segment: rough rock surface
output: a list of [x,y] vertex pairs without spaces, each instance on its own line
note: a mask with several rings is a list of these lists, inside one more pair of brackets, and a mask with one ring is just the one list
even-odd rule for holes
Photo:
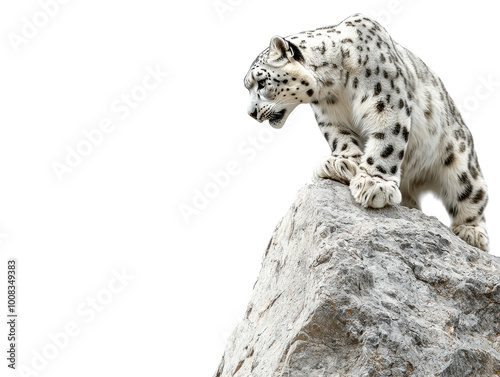
[[395,207],[378,210],[366,210],[357,205],[351,197],[347,186],[328,180],[322,180],[301,189],[295,202],[275,230],[264,257],[261,270],[244,319],[230,337],[216,377],[431,376],[500,376],[500,259],[466,244],[436,219],[403,207]]

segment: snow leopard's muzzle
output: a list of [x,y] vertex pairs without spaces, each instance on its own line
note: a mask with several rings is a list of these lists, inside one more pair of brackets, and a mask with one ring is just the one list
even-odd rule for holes
[[261,123],[266,120],[268,120],[270,125],[274,128],[278,129],[282,128],[287,118],[291,111],[286,108],[279,109],[270,109],[263,111],[259,111],[256,106],[252,110],[247,113],[254,119]]

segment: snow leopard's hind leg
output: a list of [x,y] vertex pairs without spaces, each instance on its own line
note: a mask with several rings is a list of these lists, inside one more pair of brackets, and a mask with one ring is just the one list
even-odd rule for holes
[[450,142],[444,145],[444,152],[442,156],[443,168],[441,196],[450,216],[452,220],[451,228],[454,233],[471,245],[488,252],[489,240],[485,225],[485,218],[484,211],[488,200],[487,187],[480,170],[475,152],[473,148],[473,144],[463,142],[454,147],[454,143]]

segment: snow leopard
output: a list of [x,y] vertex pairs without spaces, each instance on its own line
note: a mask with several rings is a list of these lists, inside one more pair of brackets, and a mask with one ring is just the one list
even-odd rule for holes
[[432,192],[442,201],[450,216],[452,232],[471,245],[488,252],[489,239],[485,226],[485,208],[488,201],[487,187],[479,165],[471,133],[440,78],[417,56],[394,41],[385,29],[377,21],[357,13],[334,26],[324,27],[284,37],[276,36],[271,39],[269,46],[255,59],[244,79],[244,84],[251,94],[247,113],[258,122],[268,121],[273,128],[281,128],[292,111],[300,104],[310,104],[319,127],[331,150],[331,155],[324,157],[314,169],[313,179],[332,179],[347,184],[355,201],[365,207],[378,208],[398,204],[419,210],[422,193]]

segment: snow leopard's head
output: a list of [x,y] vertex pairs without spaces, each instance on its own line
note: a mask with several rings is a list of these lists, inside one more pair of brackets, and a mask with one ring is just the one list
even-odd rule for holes
[[271,39],[269,47],[257,57],[244,79],[245,87],[250,91],[250,102],[248,108],[248,115],[260,122],[269,120],[270,125],[275,128],[281,128],[292,111],[301,103],[310,103],[314,98],[317,91],[316,81],[312,75],[304,66],[304,58],[298,47],[281,37],[276,36]]

